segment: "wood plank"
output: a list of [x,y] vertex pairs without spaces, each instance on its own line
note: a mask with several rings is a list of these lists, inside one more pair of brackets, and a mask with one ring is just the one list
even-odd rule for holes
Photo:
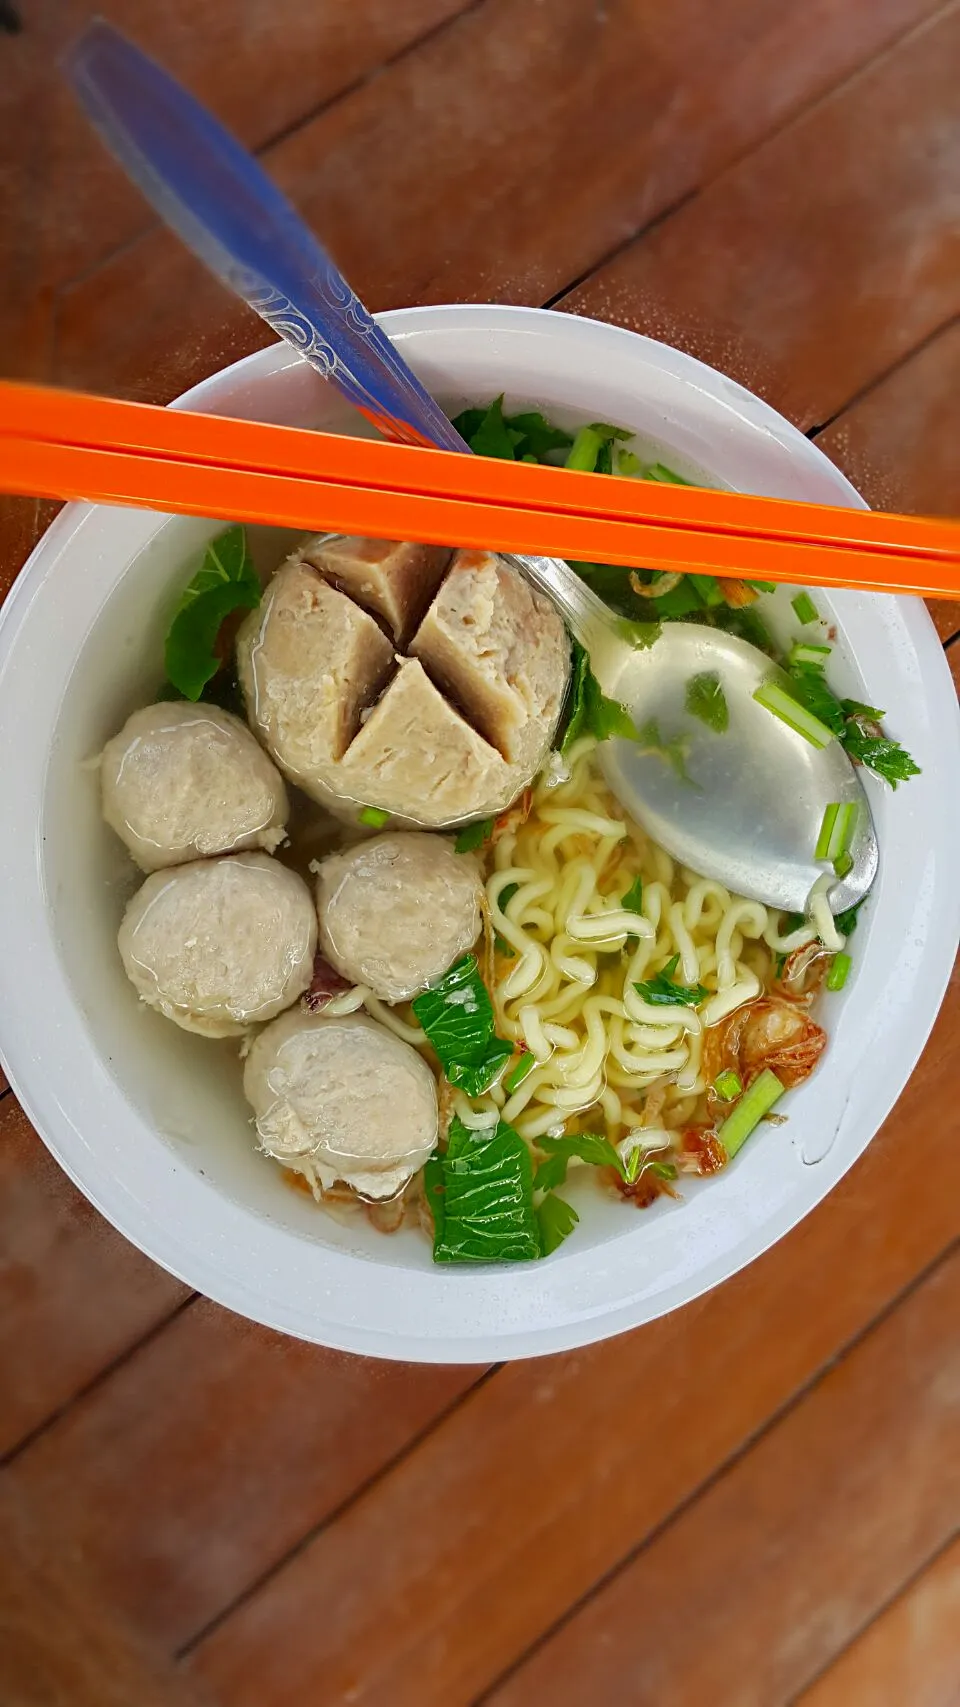
[[185,1312],[39,1438],[15,1464],[17,1486],[39,1518],[70,1537],[113,1605],[134,1617],[154,1637],[174,1649],[237,1597],[479,1379],[482,1370],[390,1364],[335,1353],[282,1336],[231,1315],[204,1300]]
[[[874,507],[933,514],[960,515],[960,463],[955,450],[960,437],[960,324],[957,320],[841,414],[836,421],[817,436],[817,443],[844,471]],[[960,599],[927,601],[942,638],[960,632]]]
[[[486,1698],[492,1707],[578,1707],[585,1699],[668,1702],[674,1707],[787,1707],[798,1691],[955,1531],[960,1510],[960,1252],[936,1271],[701,1498],[604,1587],[525,1665]],[[668,1598],[674,1615],[657,1619],[653,1610]],[[862,1707],[863,1697],[856,1689],[842,1699]],[[894,1698],[915,1707],[910,1689]]]
[[42,1144],[12,1094],[0,1101],[0,1372],[0,1456],[6,1453],[115,1359],[130,1344],[166,1318],[190,1293],[114,1231],[78,1192]]
[[898,1597],[796,1702],[796,1707],[902,1707],[956,1707],[960,1694],[960,1538],[950,1546]]
[[[882,1134],[828,1200],[784,1241],[719,1290],[635,1334],[543,1363],[509,1365],[469,1398],[445,1424],[297,1553],[261,1590],[198,1645],[191,1662],[226,1707],[272,1707],[292,1700],[364,1702],[365,1707],[457,1707],[474,1699],[596,1582],[685,1500],[946,1247],[958,1231],[957,1189],[960,1185],[960,1115],[950,1094],[960,1060],[960,983],[955,983],[923,1062]],[[917,1189],[917,1145],[923,1141],[924,1170],[937,1189]]]
[[795,120],[563,300],[563,307],[662,337],[715,365],[758,392],[805,429],[831,419],[860,390],[957,314],[960,304],[960,228],[955,204],[960,145],[955,119],[955,68],[960,59],[960,8],[952,3],[905,41]]
[[[42,304],[59,285],[96,265],[154,223],[150,209],[107,155],[54,67],[91,16],[86,0],[40,0],[25,10],[23,33],[3,41],[3,76],[0,89],[0,206],[4,213],[4,291],[0,306],[4,331],[16,309],[22,325]],[[348,6],[303,6],[300,0],[275,0],[268,10],[255,0],[224,7],[219,0],[169,0],[160,8],[146,0],[116,0],[110,19],[179,77],[251,148],[260,148],[461,10],[467,0],[355,0]],[[39,377],[19,336],[3,344],[5,371]]]
[[[417,51],[267,152],[269,169],[331,249],[354,286],[373,308],[438,300],[544,301],[797,110],[934,10],[938,0],[880,0],[851,8],[847,0],[815,0],[801,12],[772,0],[674,0],[669,31],[654,0],[609,0],[600,8],[574,0],[485,0]],[[269,334],[165,234],[148,237],[64,294],[56,375],[63,382],[164,399],[222,363],[265,342]]]
[[162,1654],[152,1650],[115,1618],[92,1589],[82,1564],[67,1558],[55,1534],[41,1532],[14,1493],[9,1478],[0,1478],[0,1660],[0,1695],[6,1707],[133,1707],[201,1707],[210,1700],[204,1690],[186,1680]]

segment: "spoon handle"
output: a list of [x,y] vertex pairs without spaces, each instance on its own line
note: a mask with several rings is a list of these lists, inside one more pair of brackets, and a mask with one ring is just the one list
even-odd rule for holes
[[87,28],[65,60],[65,73],[94,127],[160,216],[214,273],[390,438],[464,452],[468,447],[377,326],[315,237],[250,154],[177,82],[110,25],[98,19]]

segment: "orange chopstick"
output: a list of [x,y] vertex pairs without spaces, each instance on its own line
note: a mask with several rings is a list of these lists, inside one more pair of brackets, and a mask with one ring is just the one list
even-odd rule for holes
[[205,415],[31,386],[0,383],[0,489],[37,496],[72,498],[250,522],[531,553],[655,569],[940,596],[960,594],[960,522],[845,509],[522,464]]

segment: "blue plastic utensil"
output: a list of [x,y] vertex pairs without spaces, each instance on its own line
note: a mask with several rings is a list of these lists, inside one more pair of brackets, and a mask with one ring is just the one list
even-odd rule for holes
[[64,62],[67,76],[96,130],[161,217],[218,277],[391,438],[463,452],[469,448],[397,354],[312,233],[250,154],[172,77],[110,25],[98,19],[87,28]]

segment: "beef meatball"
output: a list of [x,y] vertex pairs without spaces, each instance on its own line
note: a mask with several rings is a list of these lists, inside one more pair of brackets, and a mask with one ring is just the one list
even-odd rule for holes
[[380,835],[324,860],[318,870],[317,896],[320,939],[325,956],[344,977],[369,987],[374,994],[393,1004],[410,998],[440,977],[458,957],[476,941],[481,927],[482,882],[476,860],[470,854],[457,854],[448,839],[427,833],[401,831]]
[[143,1000],[187,1030],[211,1037],[241,1036],[251,1025],[271,1019],[297,1000],[311,982],[317,940],[316,912],[308,888],[300,877],[263,853],[244,853],[181,865],[149,876],[127,906],[117,939],[124,967]]
[[244,1091],[254,1110],[262,1150],[287,1166],[316,1178],[328,1188],[340,1180],[350,1185],[362,1196],[374,1200],[394,1197],[434,1151],[439,1130],[436,1079],[419,1053],[371,1018],[356,1014],[334,1017],[297,1010],[281,1017],[257,1035],[245,1063]]
[[284,837],[288,808],[286,789],[280,774],[241,720],[215,706],[179,701],[148,706],[133,713],[118,734],[104,747],[100,766],[103,815],[124,842],[138,865],[148,872],[208,856],[255,847],[272,852]]

